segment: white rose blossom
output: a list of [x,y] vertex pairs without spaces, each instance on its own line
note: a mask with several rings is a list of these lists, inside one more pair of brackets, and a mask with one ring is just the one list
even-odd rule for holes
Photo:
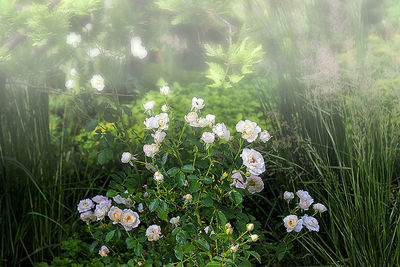
[[300,232],[302,228],[303,224],[303,222],[300,218],[300,221],[296,215],[288,215],[283,219],[284,223],[284,225],[286,228],[287,232],[290,232],[294,230],[296,232]]
[[237,123],[236,128],[237,132],[241,133],[242,134],[242,138],[246,139],[248,142],[252,142],[256,140],[258,136],[258,132],[259,134],[261,131],[261,129],[258,125],[257,127],[257,123],[246,120],[244,121],[242,120]]
[[207,114],[205,118],[207,122],[207,126],[212,127],[215,122],[216,116],[212,114]]
[[198,120],[196,122],[192,123],[193,128],[194,127],[198,127],[203,128],[207,126],[208,126],[209,123],[206,118],[198,118]]
[[301,190],[300,190],[296,192],[296,193],[300,200],[299,199],[299,204],[298,204],[300,208],[304,210],[308,210],[311,205],[314,201],[307,191]]
[[283,199],[287,201],[289,203],[293,198],[294,200],[294,193],[292,192],[285,191],[283,195]]
[[82,29],[84,33],[85,31],[87,33],[91,31],[93,27],[94,26],[90,23],[86,24]]
[[197,111],[203,109],[205,105],[204,102],[204,100],[200,98],[194,97],[192,99],[192,106],[191,110]]
[[235,186],[237,188],[245,189],[246,187],[246,183],[244,181],[242,176],[239,171],[235,170],[233,170],[231,178],[233,179],[233,183],[232,181],[231,186]]
[[122,210],[119,208],[115,206],[112,206],[109,211],[108,213],[108,217],[113,221],[113,224],[115,224],[119,223],[120,220],[122,215]]
[[66,43],[70,45],[75,48],[77,48],[81,42],[81,35],[74,32],[72,32],[67,35],[67,39]]
[[188,204],[188,203],[192,202],[192,198],[193,198],[191,194],[185,194],[187,195],[183,196],[184,202],[184,204]]
[[259,176],[251,175],[251,176],[247,178],[246,183],[246,187],[248,191],[252,194],[261,192],[264,188],[264,184],[262,180]]
[[114,202],[116,202],[118,204],[122,204],[126,205],[128,202],[128,200],[120,195],[120,194],[117,195],[113,197]]
[[169,86],[165,85],[165,86],[160,87],[160,93],[163,95],[167,96],[169,94],[169,90],[170,90]]
[[89,49],[88,54],[88,55],[90,58],[94,58],[100,55],[101,52],[99,48],[96,47],[96,48]]
[[69,90],[74,88],[75,86],[76,88],[76,84],[75,80],[70,79],[66,81],[65,86],[68,90],[69,88]]
[[264,160],[261,154],[255,150],[246,148],[244,148],[240,156],[242,157],[243,163],[247,168],[247,169],[250,173],[255,175],[259,175],[265,172],[265,167]]
[[161,113],[155,116],[155,120],[157,121],[158,129],[161,130],[168,130],[168,127],[169,117],[167,113]]
[[136,158],[129,152],[123,152],[122,156],[121,157],[121,162],[125,164],[128,163],[132,166],[133,166],[132,160],[136,160]]
[[77,208],[80,213],[90,210],[94,205],[91,199],[83,199],[85,200],[81,200],[78,205]]
[[166,136],[166,133],[159,130],[157,131],[153,134],[150,135],[154,138],[154,142],[157,144],[161,144],[164,140]]
[[130,40],[131,46],[131,52],[133,56],[138,58],[142,60],[143,59],[147,56],[147,52],[146,48],[142,45],[142,41],[140,37],[132,37],[131,42]]
[[208,226],[207,225],[204,229],[204,232],[207,234],[209,234],[209,231],[210,233],[210,236],[215,234],[216,233],[212,230],[210,231],[210,227]]
[[86,222],[88,224],[92,221],[96,221],[96,217],[93,212],[89,210],[90,211],[87,211],[80,213],[80,217],[82,221]]
[[230,250],[232,253],[236,253],[238,249],[239,245],[240,244],[235,244],[237,245],[231,246]]
[[145,112],[149,113],[147,114],[152,114],[154,106],[155,106],[155,102],[156,101],[152,100],[150,101],[149,101],[143,104],[143,106],[145,110]]
[[185,120],[190,126],[195,127],[197,127],[194,125],[197,125],[198,115],[196,112],[190,112],[186,115],[185,116]]
[[150,225],[146,230],[146,236],[150,242],[159,240],[161,236],[161,227],[157,225]]
[[138,213],[131,211],[133,210],[128,209],[124,209],[122,212],[122,215],[120,219],[120,224],[124,227],[126,231],[130,231],[134,228],[138,227],[138,226],[140,223],[140,221]]
[[179,224],[180,216],[176,216],[178,217],[173,217],[170,219],[170,223],[175,227],[179,226]]
[[251,236],[250,234],[250,239],[254,242],[258,241],[259,237],[257,234],[252,234]]
[[268,131],[266,130],[265,130],[261,132],[259,136],[260,141],[264,142],[265,143],[271,139],[272,137]]
[[107,201],[109,200],[108,197],[101,195],[97,195],[91,199],[93,200],[93,201],[98,204],[102,202],[103,201]]
[[77,70],[74,68],[73,67],[70,71],[70,75],[73,77],[77,76],[78,74]]
[[158,127],[158,122],[156,118],[154,117],[149,117],[151,118],[146,118],[144,122],[144,124],[147,130],[157,129]]
[[103,77],[101,75],[95,74],[97,75],[93,75],[90,82],[91,82],[91,84],[92,88],[97,89],[95,90],[102,91],[104,89],[105,85]]
[[306,213],[302,218],[303,225],[310,231],[314,231],[318,232],[319,230],[319,225],[317,219],[311,216],[308,216]]
[[152,158],[159,152],[159,147],[158,145],[154,143],[155,144],[148,145],[144,145],[143,150],[146,156]]
[[201,139],[206,145],[207,150],[212,143],[213,145],[213,143],[215,139],[215,134],[210,132],[204,132],[202,135]]
[[104,219],[108,212],[111,207],[111,200],[107,200],[109,201],[103,201],[98,204],[97,204],[95,209],[94,214],[96,217],[97,221]]
[[164,105],[161,107],[162,112],[166,112],[170,110],[169,109],[167,105],[166,104],[162,104]]
[[326,206],[320,203],[317,203],[313,205],[313,208],[314,210],[319,212],[322,213],[326,211],[327,211],[327,210]]
[[140,203],[138,205],[138,212],[142,213],[143,211],[143,205],[144,204]]
[[224,123],[217,123],[213,128],[213,132],[221,139],[225,141],[229,141],[230,139],[230,133],[228,129],[226,127]]
[[164,176],[160,173],[162,172],[158,171],[154,173],[153,179],[159,184],[163,182],[164,180]]
[[110,251],[109,250],[106,246],[103,245],[99,251],[99,255],[102,257],[106,257]]

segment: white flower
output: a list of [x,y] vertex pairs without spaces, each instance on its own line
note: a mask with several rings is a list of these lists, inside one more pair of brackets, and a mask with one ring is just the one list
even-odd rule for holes
[[67,89],[71,89],[75,87],[76,85],[76,84],[75,80],[69,79],[71,80],[67,80],[65,84],[65,86]]
[[231,178],[233,179],[233,183],[232,181],[231,186],[235,186],[237,188],[245,189],[246,187],[246,183],[244,181],[242,176],[239,171],[235,170],[233,170]]
[[94,205],[91,199],[83,199],[85,200],[81,200],[78,205],[77,208],[80,213],[90,210]]
[[119,194],[113,197],[114,202],[116,202],[118,204],[122,204],[126,205],[128,202],[126,198],[124,198]]
[[186,115],[185,116],[185,120],[190,126],[195,127],[197,127],[193,125],[197,125],[198,115],[196,112],[190,112]]
[[256,140],[258,135],[261,131],[261,129],[258,125],[257,127],[257,123],[246,120],[244,121],[242,120],[237,123],[236,128],[237,132],[239,132],[242,134],[242,138],[246,139],[248,142],[252,142]]
[[111,200],[105,200],[107,201],[103,201],[96,205],[95,211],[94,212],[95,217],[96,215],[97,221],[104,219],[104,218],[107,214],[111,206]]
[[210,236],[215,234],[215,233],[212,229],[211,232],[210,229],[209,225],[208,227],[207,225],[204,229],[204,231],[207,235],[209,232],[209,230],[210,232],[210,235]]
[[261,132],[259,136],[259,138],[261,141],[265,143],[265,142],[269,141],[272,136],[270,134],[267,130],[265,130]]
[[146,156],[149,157],[153,158],[159,151],[159,146],[156,144],[152,144],[150,145],[144,145],[143,150]]
[[88,224],[90,223],[88,222],[95,221],[96,219],[96,217],[92,211],[84,211],[86,212],[82,212],[80,215],[81,220],[87,223]]
[[108,197],[101,195],[97,195],[91,199],[93,200],[93,201],[98,204],[102,202],[103,201],[107,201],[109,200]]
[[314,210],[319,212],[322,213],[326,211],[327,211],[327,210],[326,206],[320,203],[317,203],[313,205],[313,208]]
[[264,184],[262,180],[259,176],[251,175],[251,176],[247,178],[246,183],[246,187],[251,194],[252,192],[252,194],[261,192],[264,188]]
[[302,217],[303,225],[307,227],[307,229],[311,231],[315,231],[318,232],[319,230],[319,225],[317,219],[311,216],[309,216],[306,214]]
[[170,219],[170,223],[174,226],[177,227],[179,224],[180,216],[176,216],[178,217],[173,217]]
[[167,113],[161,113],[155,116],[155,120],[157,121],[158,128],[161,130],[167,130],[168,128],[168,126],[169,118]]
[[154,138],[154,142],[157,144],[161,144],[165,138],[166,137],[166,133],[158,130],[159,131],[157,131],[153,134],[150,135]]
[[129,163],[132,167],[133,165],[132,160],[136,160],[136,159],[131,153],[127,152],[123,152],[121,158],[121,162],[124,163]]
[[311,197],[307,191],[300,190],[296,192],[297,195],[300,199],[299,204],[298,204],[300,208],[302,208],[304,210],[308,210],[310,206],[313,202],[314,201]]
[[143,211],[143,205],[144,204],[140,203],[138,205],[138,212],[142,213]]
[[135,212],[129,209],[125,209],[122,211],[122,215],[120,220],[121,226],[122,224],[126,231],[129,231],[136,227],[140,224],[139,215]]
[[252,234],[251,236],[250,234],[250,239],[254,242],[258,241],[259,237],[257,234]]
[[193,197],[192,196],[191,194],[185,194],[187,195],[183,196],[184,200],[184,204],[190,203],[191,202]]
[[117,224],[120,220],[122,215],[122,210],[119,208],[115,206],[112,206],[109,211],[108,213],[108,217],[113,221],[113,224]]
[[167,112],[169,109],[167,105],[165,103],[161,108],[162,112]]
[[99,251],[99,255],[102,257],[106,257],[110,251],[109,250],[106,246],[103,245]]
[[149,117],[151,118],[146,118],[144,122],[144,124],[147,130],[150,130],[158,128],[158,122],[156,118],[154,117]]
[[283,195],[284,200],[285,200],[289,203],[294,197],[294,193],[292,192],[285,191]]
[[254,224],[252,223],[250,223],[246,225],[247,232],[248,231],[253,231],[254,229]]
[[192,106],[191,110],[196,110],[194,111],[201,110],[205,106],[204,104],[204,100],[200,98],[193,97],[192,100]]
[[242,157],[243,163],[247,168],[247,169],[251,174],[258,175],[262,174],[265,170],[264,160],[261,154],[255,150],[246,148],[244,148],[240,156]]
[[81,35],[79,34],[74,33],[76,32],[72,32],[67,35],[67,39],[66,43],[70,45],[75,48],[78,47],[81,42]]
[[230,133],[228,129],[226,127],[224,123],[217,123],[213,128],[213,132],[220,138],[226,141],[229,141],[230,137]]
[[146,236],[148,239],[148,241],[156,241],[160,239],[161,235],[161,227],[157,225],[152,225],[148,227],[146,231]]
[[228,236],[229,235],[233,234],[233,229],[230,223],[227,223],[225,226],[225,232]]
[[166,97],[169,93],[169,89],[170,90],[169,86],[163,86],[160,88],[160,92],[162,95],[166,95]]
[[147,52],[146,48],[142,45],[142,41],[140,37],[132,37],[131,42],[131,52],[133,56],[139,58],[139,59],[143,59],[147,56]]
[[212,114],[207,114],[205,118],[207,122],[207,126],[212,127],[215,122],[215,120],[216,116]]
[[164,176],[160,173],[162,172],[158,171],[154,173],[153,179],[159,184],[163,182],[164,180]]
[[105,85],[103,77],[100,75],[93,75],[93,76],[90,82],[91,82],[91,84],[92,88],[97,89],[95,90],[102,91],[104,89]]
[[232,253],[236,253],[238,249],[239,245],[240,244],[235,244],[237,245],[231,246],[230,250]]
[[147,111],[150,115],[153,111],[153,109],[155,105],[155,101],[154,100],[150,100],[152,101],[149,101],[143,104],[143,106],[145,110],[146,113]]
[[215,138],[215,134],[210,132],[204,132],[202,135],[201,139],[206,145],[207,150],[209,146],[214,142]]
[[86,24],[82,29],[84,33],[85,31],[87,33],[91,31],[93,27],[94,26],[90,23]]
[[73,77],[77,76],[78,74],[77,70],[74,68],[73,67],[70,71],[70,75]]
[[199,118],[196,122],[192,123],[192,125],[190,126],[203,128],[205,127],[209,124],[207,120],[204,118]]
[[100,56],[100,49],[98,48],[93,48],[88,51],[88,56],[92,58],[94,58],[98,56],[99,54]]
[[283,219],[284,223],[285,228],[286,226],[287,232],[290,232],[294,230],[296,232],[300,232],[302,228],[302,224],[303,222],[300,218],[300,221],[296,215],[288,215]]

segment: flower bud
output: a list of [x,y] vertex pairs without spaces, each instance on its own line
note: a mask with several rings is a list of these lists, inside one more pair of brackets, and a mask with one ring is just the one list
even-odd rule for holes
[[237,245],[233,246],[230,248],[231,252],[236,253],[238,249],[238,245],[239,247],[238,243]]
[[225,177],[229,176],[228,175],[225,171],[222,176]]
[[229,235],[233,234],[233,228],[227,228],[225,232],[226,232],[227,235]]
[[250,235],[251,240],[254,242],[258,241],[259,237],[257,234],[252,234],[254,235]]
[[251,175],[250,172],[247,171],[245,174],[245,176],[250,176]]
[[253,231],[254,229],[254,224],[252,223],[250,223],[246,225],[247,231]]

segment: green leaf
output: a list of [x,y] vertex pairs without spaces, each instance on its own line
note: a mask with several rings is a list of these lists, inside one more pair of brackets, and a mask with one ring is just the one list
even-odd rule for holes
[[213,261],[211,262],[209,262],[205,265],[208,267],[220,267],[221,266],[220,263]]
[[115,231],[116,230],[111,230],[113,231],[108,232],[105,238],[105,241],[108,242],[114,237]]
[[137,244],[134,249],[134,252],[136,256],[141,256],[142,252],[143,249],[142,244],[138,243]]
[[95,241],[91,244],[90,249],[90,253],[94,253],[93,252],[95,248],[98,244],[98,241]]
[[225,214],[222,211],[218,210],[217,212],[217,216],[219,223],[222,226],[226,226],[224,225],[228,222],[227,221]]
[[163,156],[162,159],[162,164],[165,165],[167,161],[168,155],[167,151]]
[[129,115],[127,116],[132,116],[132,112],[130,108],[126,106],[122,106],[122,108],[125,114]]
[[132,237],[127,237],[125,241],[128,249],[132,249],[133,248],[136,246],[138,242]]
[[185,165],[182,167],[182,171],[188,173],[192,173],[195,169],[192,165]]
[[190,193],[193,193],[199,191],[201,187],[201,185],[199,181],[193,181],[195,182],[191,182],[189,188]]
[[260,264],[261,264],[261,258],[259,254],[257,252],[253,251],[248,251],[248,253],[249,253],[257,259]]
[[212,179],[209,177],[205,177],[201,178],[201,181],[206,184],[211,184],[212,183]]
[[98,124],[98,121],[94,119],[90,119],[92,120],[88,120],[85,125],[85,129],[87,132],[91,132],[94,131]]
[[195,175],[191,174],[187,176],[187,180],[190,182],[199,180],[197,179],[199,178]]
[[175,177],[175,175],[179,172],[179,168],[175,167],[172,168],[167,171],[167,174],[171,177]]
[[235,191],[231,193],[230,196],[231,199],[234,204],[235,202],[235,205],[240,205],[238,204],[242,203],[243,199],[242,195],[238,192]]
[[167,212],[161,211],[163,210],[158,210],[157,215],[161,220],[167,220],[168,216]]
[[175,180],[178,186],[181,187],[184,185],[185,181],[185,174],[183,172],[179,171],[179,173],[175,176]]
[[167,211],[168,207],[167,203],[163,201],[161,201],[160,210],[164,211],[165,213]]
[[106,196],[111,198],[116,196],[118,194],[115,190],[109,189],[106,194]]
[[209,251],[210,247],[210,246],[206,240],[202,238],[200,238],[196,240],[196,242],[201,249],[205,251]]
[[159,207],[159,199],[155,199],[151,201],[149,205],[149,209],[152,213],[153,212]]
[[184,231],[185,230],[187,233],[192,234],[196,233],[197,231],[197,230],[194,224],[192,223],[186,223],[188,224],[184,224],[182,227]]
[[283,251],[279,253],[278,256],[278,261],[280,261],[284,258],[286,251]]
[[184,254],[182,246],[177,246],[174,248],[175,256],[176,256],[178,260],[182,260],[184,256]]
[[202,204],[207,207],[212,207],[214,203],[213,204],[213,199],[211,197],[207,196],[206,198],[201,201]]

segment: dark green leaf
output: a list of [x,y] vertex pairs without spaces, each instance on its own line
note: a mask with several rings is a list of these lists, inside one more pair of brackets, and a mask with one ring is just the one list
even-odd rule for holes
[[162,158],[162,164],[165,165],[167,161],[168,157],[168,153],[165,153]]
[[196,233],[197,231],[197,230],[194,224],[190,223],[186,223],[188,224],[184,224],[182,227],[184,231],[185,230],[187,233],[192,234]]
[[92,120],[88,120],[85,125],[85,130],[88,132],[92,132],[97,127],[98,121],[94,119],[90,119]]
[[238,192],[235,191],[231,193],[230,196],[231,199],[234,204],[235,202],[235,205],[240,205],[238,204],[242,203],[243,199],[242,195]]
[[108,232],[105,238],[105,241],[108,242],[114,237],[115,231],[116,230],[111,230],[113,231]]
[[193,193],[199,191],[201,187],[201,185],[199,181],[194,181],[190,183],[189,189],[190,193]]
[[149,209],[152,213],[153,212],[159,207],[159,199],[155,199],[151,201],[149,205]]
[[227,222],[226,216],[225,215],[222,211],[218,210],[217,213],[217,217],[220,225],[225,226],[225,225]]
[[201,201],[202,204],[207,207],[212,207],[213,205],[213,201],[211,197],[207,196],[206,198]]
[[126,242],[125,240],[128,249],[132,249],[133,248],[137,245],[137,241],[132,237],[130,237],[126,238]]
[[256,258],[261,265],[261,258],[259,254],[257,252],[253,251],[247,251]]
[[118,193],[114,190],[111,189],[107,191],[106,196],[112,198],[110,197],[115,197]]
[[190,175],[187,176],[187,180],[190,182],[199,180],[197,179],[199,178],[195,175],[190,174]]
[[210,246],[206,240],[202,238],[200,238],[196,240],[196,242],[201,249],[205,251],[208,251],[210,248]]
[[184,185],[185,181],[185,175],[184,173],[180,171],[175,177],[176,182],[179,187],[182,187]]
[[182,167],[182,171],[188,173],[190,173],[194,171],[195,170],[193,166],[191,165],[185,165]]
[[161,220],[165,220],[169,217],[168,216],[167,212],[165,212],[161,210],[160,209],[157,213],[157,215]]
[[179,172],[179,168],[175,167],[172,168],[167,171],[167,174],[171,177],[175,177],[175,175]]

